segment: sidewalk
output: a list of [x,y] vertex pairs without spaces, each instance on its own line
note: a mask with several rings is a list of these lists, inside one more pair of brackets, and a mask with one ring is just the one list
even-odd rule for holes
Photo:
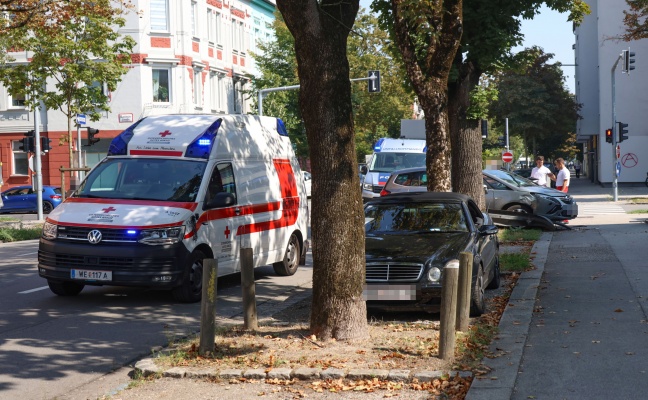
[[473,382],[467,399],[603,399],[614,398],[627,399],[644,398],[648,388],[648,365],[645,360],[648,353],[648,319],[646,315],[648,292],[648,249],[645,245],[648,234],[645,214],[626,214],[617,210],[629,197],[648,197],[648,187],[622,187],[618,189],[619,202],[612,202],[612,188],[603,188],[583,178],[571,182],[570,192],[578,202],[580,211],[583,204],[592,203],[600,206],[599,212],[570,221],[571,230],[554,232],[548,244],[547,258],[538,257],[534,260],[537,270],[524,273],[514,291],[500,325],[500,336],[490,347],[496,357],[485,361],[492,371]]

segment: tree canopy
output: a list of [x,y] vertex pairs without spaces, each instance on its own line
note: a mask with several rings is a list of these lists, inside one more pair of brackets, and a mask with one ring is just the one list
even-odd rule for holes
[[[379,28],[377,18],[361,9],[356,19],[348,41],[347,50],[351,79],[367,77],[368,70],[379,70],[381,75],[381,93],[368,93],[366,80],[352,83],[351,91],[356,139],[356,152],[359,161],[364,161],[364,154],[371,154],[373,145],[379,137],[398,137],[400,133],[400,119],[411,117],[411,107],[415,97],[403,79],[402,64],[388,53],[385,44],[389,39],[387,33]],[[260,72],[258,76],[252,78],[253,84],[252,93],[264,88],[290,86],[299,84],[293,38],[286,26],[281,14],[277,13],[274,23],[275,36],[273,40],[259,43],[260,53],[253,54]],[[304,126],[298,104],[298,89],[271,93],[264,98],[263,103],[264,114],[276,116],[283,119],[297,148],[298,155],[305,156],[309,153]]]
[[26,64],[12,63],[13,59],[5,59],[0,65],[0,81],[11,93],[24,95],[26,104],[33,110],[42,101],[48,109],[58,109],[68,117],[68,137],[61,140],[70,142],[70,162],[72,166],[71,121],[76,114],[86,113],[92,121],[99,120],[102,111],[110,110],[108,94],[103,88],[113,91],[127,70],[124,64],[130,63],[130,53],[136,42],[130,37],[121,35],[118,30],[126,24],[123,15],[129,9],[113,6],[112,0],[98,0],[91,3],[80,0],[71,0],[65,3],[69,7],[65,13],[53,13],[46,19],[36,18],[27,23],[7,31],[0,40],[0,47],[7,53],[17,49],[27,52],[30,62]]
[[625,32],[621,37],[624,41],[636,40],[648,38],[648,0],[625,0],[629,7],[629,10],[624,10],[624,23],[626,27]]
[[531,156],[541,154],[547,157],[573,157],[576,151],[574,134],[580,106],[576,102],[573,95],[569,93],[564,84],[565,79],[559,64],[548,63],[554,56],[537,47],[524,50],[516,55],[517,67],[508,69],[500,73],[495,80],[498,96],[491,106],[491,111],[499,125],[504,125],[504,117],[508,118],[510,136],[519,136],[523,139],[527,153]]

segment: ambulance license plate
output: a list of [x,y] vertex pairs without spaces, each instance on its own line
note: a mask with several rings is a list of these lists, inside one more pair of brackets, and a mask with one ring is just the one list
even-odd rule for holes
[[103,281],[112,281],[112,271],[85,270],[71,269],[71,278],[74,279],[86,280]]

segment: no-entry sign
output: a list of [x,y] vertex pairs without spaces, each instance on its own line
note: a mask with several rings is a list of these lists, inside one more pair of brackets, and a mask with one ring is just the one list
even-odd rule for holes
[[502,153],[502,161],[506,163],[511,163],[513,160],[513,153],[509,151],[506,151]]

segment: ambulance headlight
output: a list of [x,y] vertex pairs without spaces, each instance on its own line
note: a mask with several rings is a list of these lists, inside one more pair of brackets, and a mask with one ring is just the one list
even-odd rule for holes
[[178,243],[183,239],[185,228],[184,226],[180,227],[152,229],[142,230],[140,233],[138,242],[149,245],[165,245]]
[[49,222],[45,222],[43,226],[42,236],[43,238],[52,240],[57,238],[57,225],[53,224]]

